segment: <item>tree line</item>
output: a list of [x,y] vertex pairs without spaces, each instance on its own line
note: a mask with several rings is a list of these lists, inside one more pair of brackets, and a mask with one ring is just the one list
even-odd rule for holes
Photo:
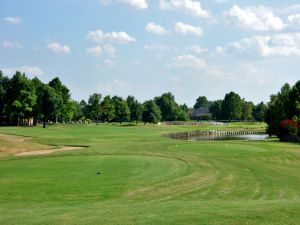
[[[10,78],[6,76],[0,70],[0,125],[19,125],[32,119],[32,124],[36,124],[41,121],[46,127],[47,122],[59,122],[61,123],[75,121],[93,121],[97,123],[102,122],[132,122],[157,123],[161,121],[184,121],[189,120],[189,112],[191,111],[186,104],[181,105],[176,102],[173,94],[169,92],[150,100],[141,103],[133,96],[129,96],[125,99],[118,96],[103,96],[99,93],[95,93],[89,96],[88,102],[83,100],[79,102],[72,100],[69,89],[56,77],[48,83],[43,83],[38,78],[28,79],[24,73],[18,72]],[[256,105],[254,103],[241,98],[237,93],[233,92],[227,93],[222,100],[209,101],[204,95],[197,98],[193,108],[195,110],[204,107],[209,108],[210,116],[204,119],[234,121],[232,120],[245,121],[266,121],[268,124],[268,134],[283,137],[288,132],[294,134],[298,132],[300,104],[300,81],[293,86],[285,84],[279,93],[271,96],[271,100],[267,105],[262,102]]]
[[256,105],[252,102],[241,98],[236,92],[231,92],[226,94],[223,100],[210,101],[204,96],[199,96],[196,100],[196,102],[193,108],[196,109],[203,107],[208,107],[211,114],[207,118],[220,121],[256,121],[263,122],[267,106],[262,102]]
[[82,120],[80,121],[109,122],[117,122],[121,123],[127,121],[131,122],[158,123],[159,121],[188,120],[188,107],[185,105],[179,105],[175,100],[174,96],[170,93],[165,93],[160,96],[142,103],[137,100],[132,96],[128,96],[126,100],[118,96],[103,96],[99,93],[95,93],[89,96],[88,102],[83,100],[79,102],[72,100],[69,89],[56,77],[48,83],[43,83],[36,77],[32,79],[27,78],[25,74],[17,71],[11,79],[0,71],[0,125],[19,125],[25,122],[28,123],[28,119],[33,119],[32,123],[36,124],[41,121],[46,127],[48,121],[61,123]]

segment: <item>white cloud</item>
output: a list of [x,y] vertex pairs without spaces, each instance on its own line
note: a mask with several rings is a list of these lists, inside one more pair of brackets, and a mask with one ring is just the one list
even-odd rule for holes
[[103,45],[102,47],[105,53],[109,55],[110,57],[114,57],[116,52],[116,49],[113,45],[109,44],[105,44],[107,45]]
[[224,47],[217,47],[217,53],[221,54],[234,55],[250,55],[266,57],[279,56],[300,56],[300,33],[285,33],[283,34],[278,34],[271,36],[255,36],[250,38],[246,38],[239,41],[233,42],[228,44]]
[[288,16],[288,20],[290,24],[289,25],[296,28],[300,28],[300,14],[294,14],[296,15],[292,15]]
[[102,53],[102,47],[100,46],[94,46],[96,47],[87,48],[86,51],[87,53],[92,55],[95,56],[100,56]]
[[281,18],[274,16],[273,12],[267,8],[263,6],[257,7],[251,7],[242,9],[242,8],[237,5],[235,5],[228,11],[223,12],[223,14],[228,23],[234,24],[238,26],[260,31],[270,31],[268,30],[281,31],[285,26],[285,25],[281,19]]
[[13,42],[5,40],[2,42],[3,47],[6,48],[13,48],[20,49],[24,47],[19,43],[17,42]]
[[148,7],[147,1],[145,0],[119,0],[119,2],[123,3],[135,8],[140,9],[147,9]]
[[193,45],[185,48],[187,49],[185,50],[193,52],[197,54],[200,54],[207,51],[207,49],[205,49],[200,46],[196,45]]
[[204,10],[203,10],[201,2],[197,1],[187,0],[160,0],[159,5],[160,9],[165,10],[183,10],[193,15],[194,16],[204,18],[208,18],[210,17],[210,13],[208,11]]
[[97,30],[93,31],[89,31],[88,36],[87,34],[87,39],[97,42],[107,41],[114,42],[123,43],[127,43],[134,42],[136,38],[132,37],[125,32],[121,31],[122,32],[114,32],[106,33],[104,32],[100,29]]
[[[115,0],[115,1],[126,5],[134,8],[142,10],[143,9],[147,9],[148,7],[148,5],[147,0]],[[99,2],[103,5],[107,6],[108,5],[113,1],[111,0],[99,0]]]
[[57,42],[51,42],[47,44],[47,48],[51,51],[57,54],[69,54],[70,52],[71,51],[69,46],[67,45],[63,45]]
[[44,74],[42,70],[39,67],[35,66],[26,65],[19,67],[1,68],[2,72],[7,75],[14,75],[16,71],[20,71],[20,72],[24,73],[30,77],[43,75]]
[[206,67],[206,63],[204,59],[202,59],[190,54],[185,54],[187,55],[181,55],[173,58],[171,62],[167,64],[167,67],[171,68],[186,69],[201,70],[205,68]]
[[181,22],[177,22],[175,25],[175,32],[180,33],[185,35],[187,34],[191,34],[197,36],[202,36],[203,34],[202,28],[201,27],[197,27],[187,24],[185,24]]
[[96,57],[101,56],[103,53],[108,55],[109,57],[113,57],[115,56],[116,48],[110,44],[106,44],[106,45],[91,47],[92,48],[87,48],[86,51],[87,53]]
[[164,51],[168,51],[172,50],[175,51],[179,50],[174,46],[170,46],[161,44],[145,44],[144,47],[145,49],[150,50]]
[[150,33],[153,33],[159,35],[164,35],[168,33],[166,29],[160,25],[158,24],[152,23],[154,22],[150,22],[146,25],[145,30],[146,31]]
[[18,24],[22,22],[22,19],[19,17],[5,17],[4,20],[5,22],[13,24]]
[[106,95],[114,95],[119,94],[115,92],[122,92],[127,93],[127,94],[133,90],[132,84],[129,83],[125,81],[118,79],[113,79],[112,81],[104,83],[103,82],[98,86],[98,90],[102,93]]

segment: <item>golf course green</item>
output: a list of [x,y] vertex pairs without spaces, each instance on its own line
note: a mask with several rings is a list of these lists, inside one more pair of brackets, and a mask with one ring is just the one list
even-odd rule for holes
[[[148,224],[159,225],[228,225],[300,225],[300,144],[281,143],[274,139],[263,141],[245,141],[241,140],[217,141],[192,141],[168,139],[162,135],[172,132],[179,132],[200,129],[222,129],[257,128],[263,126],[258,123],[235,123],[225,127],[207,125],[199,126],[171,126],[115,124],[95,125],[59,125],[49,126],[45,129],[38,127],[0,127],[0,225],[74,225],[144,225]],[[34,152],[44,150],[48,154],[34,154]],[[74,150],[69,146],[78,146]],[[68,146],[68,151],[63,149]]]

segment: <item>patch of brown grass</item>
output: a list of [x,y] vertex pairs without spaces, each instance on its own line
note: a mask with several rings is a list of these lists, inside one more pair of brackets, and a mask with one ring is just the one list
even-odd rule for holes
[[44,145],[33,142],[31,138],[19,136],[11,135],[0,134],[0,155],[14,154],[31,151],[43,150],[47,150],[52,149],[52,147],[47,145]]

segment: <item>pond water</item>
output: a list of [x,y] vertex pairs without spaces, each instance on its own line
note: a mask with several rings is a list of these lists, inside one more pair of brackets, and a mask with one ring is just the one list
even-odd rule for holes
[[189,140],[242,140],[257,141],[261,141],[265,140],[268,136],[267,134],[248,134],[244,135],[227,135],[219,136],[215,135],[203,136],[199,136],[190,138]]

